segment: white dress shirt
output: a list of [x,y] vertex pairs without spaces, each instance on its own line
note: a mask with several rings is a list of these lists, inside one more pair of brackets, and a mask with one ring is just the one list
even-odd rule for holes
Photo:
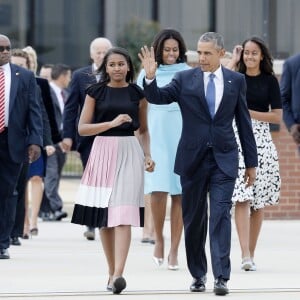
[[98,68],[94,62],[92,65],[92,70],[94,75],[95,73],[96,81],[99,82],[100,78],[100,74],[97,73],[97,71],[99,67]]
[[58,103],[62,114],[63,114],[64,106],[64,100],[62,96],[62,89],[53,82],[51,80],[50,85],[54,91],[58,100]]

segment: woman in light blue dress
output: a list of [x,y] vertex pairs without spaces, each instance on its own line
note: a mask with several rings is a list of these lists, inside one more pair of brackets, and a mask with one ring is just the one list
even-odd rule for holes
[[[155,245],[153,257],[154,262],[160,267],[164,261],[164,242],[163,231],[168,195],[171,197],[171,210],[170,214],[171,232],[171,245],[168,256],[168,269],[173,270],[178,270],[178,249],[182,233],[183,224],[182,219],[181,196],[181,188],[180,179],[178,175],[174,173],[174,167],[176,152],[182,128],[182,119],[180,110],[177,103],[173,103],[166,105],[162,105],[148,104],[148,122],[151,144],[151,153],[152,157],[155,162],[155,171],[150,174],[145,174],[145,194],[151,194],[151,207],[153,218],[155,234]],[[186,48],[185,43],[181,35],[178,31],[171,29],[164,29],[158,33],[155,37],[152,45],[154,49],[156,61],[158,65],[156,76],[157,83],[159,87],[168,84],[172,79],[176,72],[185,70],[190,68],[186,63]],[[138,76],[137,82],[142,88],[145,74],[143,69]]]

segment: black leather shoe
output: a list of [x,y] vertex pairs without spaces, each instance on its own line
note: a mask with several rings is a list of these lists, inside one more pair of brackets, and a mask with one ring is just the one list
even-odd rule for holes
[[41,217],[43,221],[53,221],[51,220],[51,216],[50,212],[41,212],[39,215],[40,219]]
[[229,293],[229,289],[227,287],[227,281],[221,278],[219,278],[215,280],[214,287],[214,291],[215,295],[218,295],[223,296]]
[[193,292],[204,292],[206,288],[205,287],[206,280],[206,276],[204,276],[198,279],[193,279],[193,281],[190,287],[190,291]]
[[9,253],[7,249],[0,249],[0,259],[10,259],[10,257]]
[[11,237],[10,244],[16,246],[21,246],[21,243],[18,237]]
[[67,213],[63,211],[55,211],[52,216],[52,220],[55,221],[61,221],[62,219],[67,217]]

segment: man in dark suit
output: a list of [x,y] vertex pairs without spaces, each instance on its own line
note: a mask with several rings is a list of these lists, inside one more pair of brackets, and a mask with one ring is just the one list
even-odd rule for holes
[[2,73],[0,83],[1,85],[0,90],[5,92],[0,94],[0,259],[9,259],[10,257],[8,250],[10,243],[10,235],[14,224],[17,199],[18,195],[15,188],[22,165],[24,161],[29,160],[29,162],[35,161],[39,156],[41,151],[43,130],[42,123],[41,112],[37,97],[37,87],[35,78],[33,73],[18,66],[9,63],[11,54],[11,44],[9,38],[4,35],[0,35],[0,73]]
[[233,118],[236,121],[244,155],[246,168],[245,179],[248,185],[252,185],[255,179],[255,168],[257,164],[257,151],[250,118],[245,98],[246,92],[246,83],[243,75],[221,67],[220,60],[225,54],[223,37],[217,33],[209,32],[202,35],[198,41],[197,48],[200,68],[195,68],[177,73],[170,84],[161,88],[157,87],[155,77],[156,65],[153,47],[150,52],[147,47],[143,47],[139,56],[143,64],[146,74],[144,85],[145,96],[149,102],[156,104],[166,104],[177,101],[181,110],[183,121],[183,128],[178,147],[174,171],[181,176],[182,192],[182,201],[186,251],[188,267],[193,279],[190,289],[193,292],[203,292],[205,288],[207,268],[207,261],[205,251],[205,245],[207,233],[208,208],[207,199],[208,193],[210,198],[209,213],[209,231],[212,268],[215,280],[214,285],[214,291],[216,295],[226,295],[229,291],[227,287],[227,282],[230,278],[231,214],[231,199],[236,178],[238,174],[238,148],[232,126]]
[[[17,246],[22,245],[18,237],[29,238],[30,228],[28,212],[28,201],[26,193],[26,187],[28,180],[28,172],[31,167],[28,162],[24,162],[21,169],[16,187],[16,190],[18,194],[18,199],[16,209],[16,216],[14,226],[11,233],[11,245],[15,245]],[[48,115],[44,104],[45,100],[41,98],[41,90],[37,78],[36,79],[38,86],[37,91],[38,95],[37,96],[40,105],[43,124],[43,147],[47,153],[52,153],[54,149],[51,145],[53,144],[51,138],[51,129],[49,123]],[[17,65],[26,69],[30,69],[30,57],[28,53],[21,49],[15,48],[11,50],[11,63]],[[39,189],[35,187],[40,183],[43,188],[42,178],[40,181],[36,178],[32,183],[31,190],[32,188],[31,200],[33,207],[37,204],[37,198],[39,193],[34,193],[33,189],[37,190]],[[49,93],[50,98],[50,90],[49,85],[47,80],[40,78],[45,81],[48,85]],[[33,209],[31,212],[31,218],[35,214]],[[43,150],[41,155],[44,155]],[[52,111],[53,114],[53,108]]]
[[[64,164],[66,160],[66,155],[64,150],[61,141],[55,144],[56,151],[51,155],[47,157],[46,174],[44,181],[44,189],[43,204],[41,210],[44,212],[46,205],[51,212],[51,216],[50,220],[59,221],[67,216],[67,213],[61,209],[63,209],[63,202],[61,197],[59,194],[59,185]],[[67,95],[67,89],[69,85],[71,77],[71,71],[70,67],[64,64],[57,64],[53,66],[51,75],[52,79],[50,83],[50,93],[54,109],[54,117],[60,132],[60,136],[62,136],[63,126],[63,112]]]
[[53,101],[51,97],[50,88],[50,86],[48,80],[44,78],[36,76],[36,81],[41,91],[41,96],[48,116],[51,132],[51,138],[54,144],[55,144],[59,143],[62,139],[61,133],[58,127],[55,117]]
[[300,152],[300,53],[289,58],[284,62],[280,85],[282,100],[283,115],[283,119],[293,139],[298,147]]
[[[51,136],[53,144],[57,144],[62,141],[61,131],[59,130],[57,122],[55,117],[55,113],[53,101],[51,97],[50,87],[49,83],[51,80],[51,75],[52,69],[54,65],[52,64],[45,64],[41,66],[40,72],[40,76],[36,76],[37,83],[41,90],[41,94],[48,117],[51,130]],[[53,216],[48,198],[44,195],[41,203],[39,215],[44,221],[48,221],[53,219]]]
[[[99,37],[90,42],[90,56],[93,62],[91,65],[78,69],[73,73],[70,85],[70,94],[65,105],[63,119],[63,141],[62,143],[65,151],[76,150],[80,153],[80,157],[82,162],[83,168],[86,166],[94,138],[93,136],[79,136],[78,131],[78,121],[82,110],[86,95],[85,91],[88,86],[98,81],[96,71],[100,66],[106,53],[112,46],[111,42],[107,38]],[[84,234],[85,237],[89,240],[95,240],[95,235],[94,228],[88,227]]]

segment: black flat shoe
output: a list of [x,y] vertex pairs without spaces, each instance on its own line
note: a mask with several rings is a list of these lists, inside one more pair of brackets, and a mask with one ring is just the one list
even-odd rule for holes
[[52,216],[52,218],[51,216],[52,221],[60,221],[64,218],[66,218],[68,216],[67,212],[63,211],[55,211]]
[[193,292],[204,292],[206,288],[205,286],[206,280],[206,276],[204,276],[198,279],[193,279],[193,281],[190,287],[190,291]]
[[119,277],[114,280],[112,288],[113,294],[120,294],[126,287],[126,281],[123,277]]
[[223,296],[229,293],[229,289],[227,287],[227,281],[221,278],[219,278],[215,280],[214,287],[214,291],[215,295],[218,295]]

